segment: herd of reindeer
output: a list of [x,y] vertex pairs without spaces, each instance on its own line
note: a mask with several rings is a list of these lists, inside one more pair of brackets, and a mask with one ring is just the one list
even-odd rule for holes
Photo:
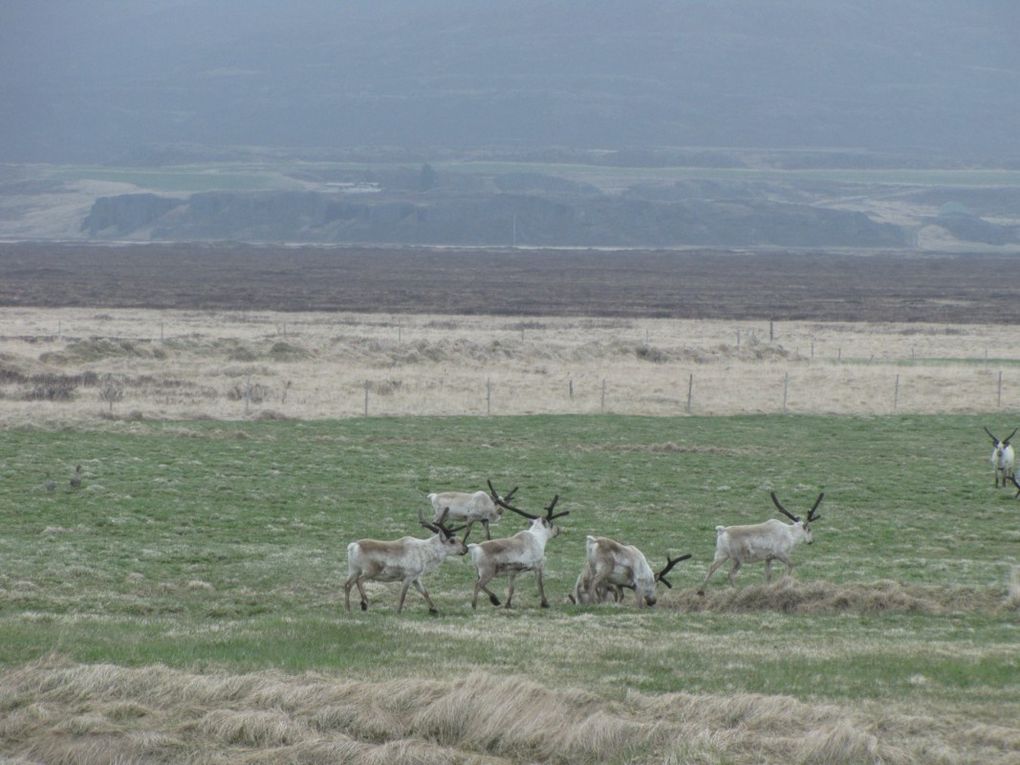
[[[349,575],[344,586],[346,611],[351,612],[350,597],[353,586],[359,590],[361,610],[369,608],[364,581],[402,582],[397,611],[401,611],[411,584],[427,602],[431,614],[438,612],[421,577],[438,567],[449,555],[469,555],[476,572],[471,608],[476,608],[480,592],[484,592],[495,607],[502,603],[488,585],[496,576],[507,575],[508,587],[503,606],[510,609],[517,574],[534,571],[542,608],[549,607],[543,584],[546,543],[561,532],[555,521],[570,511],[554,512],[560,496],[554,496],[542,515],[531,514],[510,504],[517,487],[502,497],[488,480],[488,491],[431,493],[427,496],[434,510],[431,522],[419,511],[419,523],[433,534],[428,538],[404,537],[394,541],[359,540],[347,545]],[[658,583],[672,587],[666,576],[677,564],[692,557],[689,553],[672,559],[667,553],[665,566],[656,573],[638,548],[607,537],[586,536],[586,561],[568,598],[571,603],[587,604],[622,601],[626,590],[632,590],[639,608],[656,604]],[[764,562],[766,583],[771,581],[771,563],[778,560],[786,565],[785,576],[793,572],[792,551],[798,543],[814,541],[810,525],[821,518],[816,512],[825,494],[820,493],[805,518],[790,513],[772,491],[772,503],[791,523],[771,519],[759,524],[716,527],[715,557],[698,591],[700,596],[712,575],[726,562],[732,563],[728,576],[730,584],[744,563]],[[1011,440],[1018,430],[1001,440],[985,428],[995,445],[991,459],[997,488],[1012,482],[1020,499],[1020,485],[1015,474],[1015,455]],[[507,538],[491,539],[490,524],[499,520],[506,509],[529,519],[529,527]],[[467,539],[475,522],[483,526],[487,541],[468,544]]]

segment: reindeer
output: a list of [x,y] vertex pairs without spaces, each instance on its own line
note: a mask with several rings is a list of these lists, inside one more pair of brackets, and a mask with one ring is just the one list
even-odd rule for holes
[[1018,432],[1016,428],[1006,439],[1000,440],[985,427],[985,431],[992,439],[994,446],[991,460],[994,471],[995,487],[1001,486],[1006,487],[1007,481],[1015,476],[1015,456],[1014,449],[1010,442],[1013,436]]
[[477,491],[473,493],[461,492],[451,492],[431,493],[427,495],[434,510],[434,521],[444,512],[448,512],[451,522],[466,522],[465,539],[469,534],[474,523],[480,521],[484,527],[486,538],[491,540],[489,524],[497,522],[501,518],[504,508],[501,502],[509,502],[517,490],[517,486],[501,498],[494,488],[491,481],[487,480],[489,492]]
[[537,516],[511,506],[504,500],[499,501],[502,506],[529,519],[530,527],[508,538],[487,541],[467,546],[477,574],[472,601],[472,609],[476,608],[479,592],[484,590],[495,607],[500,605],[499,598],[485,586],[497,575],[508,574],[508,589],[504,608],[510,608],[514,589],[514,580],[518,573],[525,571],[534,571],[536,575],[541,605],[544,609],[549,606],[544,590],[543,579],[545,556],[545,547],[549,539],[559,535],[561,529],[553,523],[555,519],[569,514],[569,510],[553,514],[559,498],[556,494],[545,510],[545,516]]
[[456,535],[463,527],[449,528],[445,527],[446,513],[444,512],[435,523],[426,522],[419,510],[419,520],[422,526],[434,534],[427,539],[405,537],[392,541],[380,541],[365,539],[350,543],[347,548],[349,576],[345,583],[345,605],[347,612],[351,612],[350,595],[353,586],[357,586],[361,599],[360,605],[362,610],[367,610],[368,602],[363,586],[363,581],[402,581],[397,613],[401,612],[409,586],[413,584],[428,603],[430,614],[439,613],[421,580],[422,576],[438,567],[448,555],[465,555],[468,551],[463,541],[457,539]]
[[698,591],[698,595],[704,595],[707,582],[719,567],[728,560],[733,560],[733,565],[728,576],[731,585],[735,585],[734,576],[744,563],[765,561],[766,582],[771,582],[771,562],[776,559],[788,566],[784,575],[790,575],[794,567],[790,555],[799,542],[813,543],[813,539],[809,524],[820,519],[815,513],[825,494],[821,492],[804,520],[788,512],[780,503],[775,493],[771,492],[772,501],[781,513],[794,522],[788,525],[774,518],[759,524],[722,527],[716,526],[717,539],[714,559],[702,584]]
[[671,584],[665,577],[677,563],[690,558],[690,553],[673,559],[666,555],[667,564],[660,572],[654,573],[643,554],[637,547],[620,543],[610,538],[586,536],[586,562],[572,592],[568,597],[571,603],[595,603],[606,602],[610,596],[617,602],[623,599],[623,588],[634,590],[638,608],[656,604],[656,586],[659,581],[671,588]]

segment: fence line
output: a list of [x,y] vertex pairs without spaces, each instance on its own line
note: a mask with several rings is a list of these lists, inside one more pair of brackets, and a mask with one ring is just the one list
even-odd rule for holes
[[[546,395],[525,385],[494,382],[491,377],[484,377],[479,399],[484,401],[483,411],[471,406],[469,391],[463,397],[446,390],[448,384],[445,375],[431,386],[417,392],[422,405],[418,411],[407,412],[405,407],[387,405],[387,401],[396,401],[403,395],[413,395],[413,386],[398,385],[399,393],[385,391],[387,385],[393,389],[392,379],[381,381],[364,380],[361,415],[450,413],[468,415],[515,414],[538,409],[548,413],[650,413],[666,415],[693,414],[695,409],[704,414],[767,413],[823,413],[834,409],[823,404],[798,403],[796,393],[800,390],[812,391],[815,387],[811,380],[794,377],[789,370],[784,370],[781,383],[781,395],[770,408],[767,399],[757,405],[747,402],[736,406],[718,401],[718,391],[712,380],[706,380],[704,398],[695,401],[695,372],[688,372],[685,395],[682,386],[677,386],[673,396],[658,396],[654,408],[642,403],[653,396],[653,390],[636,389],[633,380],[612,385],[609,377],[599,375],[590,386],[579,385],[573,376],[567,378],[566,396]],[[911,379],[899,371],[885,378],[891,395],[883,406],[880,388],[881,376],[862,385],[858,379],[847,378],[842,387],[827,383],[830,395],[837,399],[848,392],[859,391],[863,396],[872,393],[862,387],[876,388],[869,407],[858,407],[845,413],[877,414],[911,411],[902,404]],[[1002,411],[1004,391],[1009,394],[1008,378],[998,369],[995,379],[995,408],[982,406],[981,401],[949,402],[942,407],[915,407],[913,411]],[[461,406],[429,406],[426,393],[438,388],[437,399],[455,396]],[[252,407],[251,378],[245,382],[243,398],[246,416]],[[947,381],[934,378],[913,382],[915,391],[926,385],[944,387]],[[288,380],[280,402],[284,403],[293,382]],[[272,403],[271,396],[255,403]],[[376,393],[370,407],[370,393],[373,389]],[[1012,406],[1020,411],[1020,399]],[[540,398],[547,406],[536,406]]]

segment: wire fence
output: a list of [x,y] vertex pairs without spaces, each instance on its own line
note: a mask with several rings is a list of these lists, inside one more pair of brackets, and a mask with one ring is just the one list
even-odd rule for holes
[[[133,411],[144,417],[311,418],[432,415],[621,414],[640,415],[1002,413],[1020,412],[1020,329],[1007,326],[704,321],[692,320],[360,315],[61,310],[56,317],[40,309],[4,309],[0,311],[0,414],[25,419],[71,414],[74,404],[86,407],[100,400],[100,388],[82,381],[106,379],[118,397],[102,399],[109,415]],[[62,400],[30,399],[32,380],[49,379],[81,387]]]

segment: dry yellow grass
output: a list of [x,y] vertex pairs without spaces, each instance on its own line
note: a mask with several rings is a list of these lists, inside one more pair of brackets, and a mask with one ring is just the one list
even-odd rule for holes
[[[115,416],[181,419],[208,417],[230,419],[282,416],[303,419],[361,416],[367,407],[372,415],[452,415],[558,413],[684,414],[690,393],[692,414],[778,413],[787,412],[849,414],[994,412],[1020,409],[1020,328],[994,325],[776,323],[772,342],[768,322],[583,319],[329,314],[233,313],[182,311],[0,308],[0,419],[7,423],[92,420],[109,405],[101,399],[99,382],[106,374],[123,387],[123,398],[113,403]],[[40,380],[91,375],[69,401],[52,401],[37,390]]]
[[926,763],[1003,765],[1018,761],[1020,731],[1015,724],[987,724],[946,708],[935,712],[891,705],[807,704],[788,697],[753,694],[722,695],[673,693],[650,696],[629,692],[611,701],[583,691],[548,687],[519,677],[475,672],[445,680],[417,679],[366,682],[316,674],[292,676],[270,671],[246,674],[194,673],[157,666],[142,668],[74,664],[55,657],[0,673],[0,743],[12,762],[80,763],[141,762],[236,763],[384,763],[619,762],[730,763],[779,762],[834,765],[865,763]]

